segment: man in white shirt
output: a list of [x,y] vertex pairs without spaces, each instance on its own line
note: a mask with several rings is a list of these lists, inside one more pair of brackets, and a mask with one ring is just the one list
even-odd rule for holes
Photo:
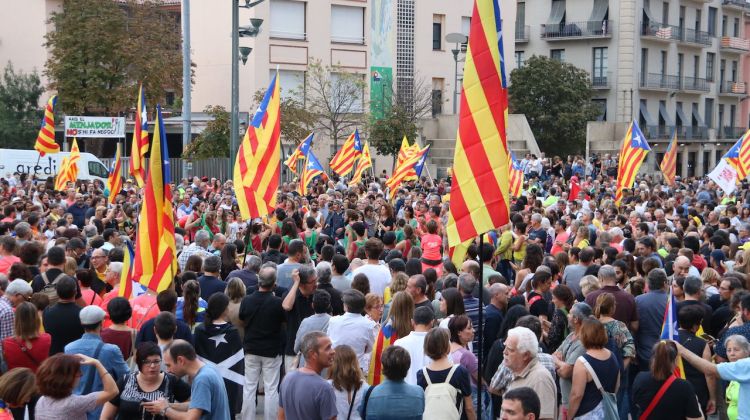
[[376,238],[369,238],[365,244],[365,250],[367,257],[367,263],[353,271],[352,277],[362,272],[367,276],[369,283],[371,292],[383,297],[385,288],[391,282],[391,276],[389,268],[382,264],[379,259],[384,247],[382,241]]
[[370,353],[373,349],[376,332],[376,323],[362,315],[366,304],[365,296],[359,291],[355,289],[349,289],[342,294],[345,314],[333,317],[329,321],[327,333],[331,340],[334,348],[341,345],[348,345],[353,349],[357,356],[360,366],[365,373],[369,369]]
[[394,345],[402,347],[408,351],[411,358],[411,365],[404,382],[414,385],[417,385],[416,373],[426,366],[431,363],[431,359],[425,355],[424,348],[425,337],[432,327],[434,322],[434,313],[429,307],[418,307],[414,312],[412,323],[413,331],[405,337],[397,339],[394,343]]

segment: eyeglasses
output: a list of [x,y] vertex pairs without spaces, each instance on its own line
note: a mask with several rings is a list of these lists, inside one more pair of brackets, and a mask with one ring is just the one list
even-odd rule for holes
[[153,367],[158,366],[160,365],[162,361],[160,360],[147,360],[143,362],[143,363],[144,366],[148,366]]

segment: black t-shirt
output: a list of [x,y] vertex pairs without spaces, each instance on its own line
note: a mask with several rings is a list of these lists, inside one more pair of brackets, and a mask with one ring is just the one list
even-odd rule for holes
[[280,354],[282,342],[282,325],[285,320],[285,315],[282,305],[282,299],[276,296],[271,292],[256,292],[243,298],[239,311],[239,318],[245,325],[243,348],[247,354],[265,357],[275,357]]
[[[670,386],[649,416],[649,419],[683,419],[688,417],[695,418],[702,416],[698,403],[695,392],[691,384],[687,381],[683,379],[676,379]],[[665,381],[658,381],[653,378],[649,372],[640,372],[636,377],[633,384],[633,396],[635,404],[638,409],[639,413],[643,413],[649,405]]]
[[109,402],[118,407],[117,418],[121,420],[164,419],[165,417],[144,412],[143,408],[141,404],[142,400],[153,401],[164,397],[169,403],[180,402],[184,402],[190,399],[191,393],[191,386],[171,374],[166,373],[163,380],[158,389],[151,392],[147,392],[143,391],[137,382],[136,377],[139,372],[132,372],[119,380],[117,383],[120,392]]
[[50,355],[64,352],[65,345],[81,338],[84,332],[79,316],[81,308],[74,303],[63,303],[61,302],[45,309],[43,316],[43,322],[45,331],[51,335]]
[[[456,406],[458,409],[465,396],[471,396],[471,384],[468,370],[461,365],[457,365],[449,383],[451,385],[457,389]],[[426,367],[431,383],[433,384],[440,383],[444,383],[449,373],[451,368],[438,371],[433,371]],[[428,385],[422,370],[418,370],[417,373],[417,385],[426,390]],[[462,412],[462,419],[466,419],[465,408]]]
[[[37,293],[43,290],[46,284],[41,273],[33,278],[31,285],[34,293]],[[63,273],[63,271],[56,268],[51,268],[44,273],[49,283],[54,282],[59,275]],[[75,298],[78,299],[82,296],[79,283],[76,280],[76,294]]]
[[[295,303],[291,310],[286,312],[286,322],[287,320],[286,330],[285,355],[295,355],[294,348],[294,344],[297,332],[302,321],[303,320],[308,317],[314,315],[314,311],[312,305],[312,294],[306,298],[298,289],[296,293]],[[247,340],[247,333],[246,331],[245,339]],[[284,299],[288,293],[284,295]]]
[[529,312],[532,315],[537,316],[543,315],[550,319],[549,310],[549,304],[544,298],[544,297],[535,291],[532,291],[528,296],[528,302],[530,303]]

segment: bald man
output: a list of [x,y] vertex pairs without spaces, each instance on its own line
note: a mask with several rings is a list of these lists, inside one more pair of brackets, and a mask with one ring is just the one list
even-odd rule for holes
[[490,299],[490,303],[485,306],[484,347],[484,354],[489,354],[489,350],[496,339],[503,320],[507,305],[509,287],[501,283],[495,283],[489,287],[488,292]]
[[672,279],[680,277],[684,278],[689,276],[693,276],[700,277],[700,274],[697,269],[691,263],[690,259],[683,255],[679,255],[675,260],[673,264],[673,274]]

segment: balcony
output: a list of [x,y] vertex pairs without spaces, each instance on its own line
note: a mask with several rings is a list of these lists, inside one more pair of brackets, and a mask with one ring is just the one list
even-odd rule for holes
[[708,131],[707,127],[689,126],[676,126],[675,131],[679,140],[704,140],[708,139]]
[[717,137],[723,139],[731,139],[736,140],[743,136],[747,129],[739,127],[722,127],[717,130]]
[[688,77],[683,77],[681,84],[681,89],[689,91],[702,92],[709,92],[710,90],[709,84],[708,80],[704,78]]
[[722,0],[722,5],[724,8],[731,9],[739,11],[745,11],[748,7],[748,6],[745,0]]
[[680,77],[675,75],[668,75],[657,73],[650,73],[646,74],[640,74],[640,86],[642,89],[663,91],[678,90],[681,88],[681,84]]
[[592,75],[590,79],[592,88],[596,90],[602,90],[609,89],[612,81],[611,72],[607,72],[605,73],[596,75]]
[[675,132],[679,141],[696,140],[704,140],[708,139],[708,131],[706,127],[690,126],[652,125],[650,125],[645,127],[644,133],[649,140],[670,140]]
[[721,38],[720,47],[722,52],[731,52],[735,53],[740,54],[750,51],[750,40],[735,37],[723,36]]
[[666,42],[677,41],[685,44],[701,46],[711,46],[711,36],[708,32],[682,27],[664,24],[651,21],[653,22],[642,22],[641,35],[657,41],[662,41]]
[[726,81],[719,84],[719,93],[723,95],[729,95],[733,96],[735,95],[740,96],[744,96],[746,93],[746,85],[744,82]]
[[517,26],[515,32],[515,43],[525,43],[529,42],[530,34],[530,28],[529,24],[524,26]]
[[545,24],[541,24],[541,37],[549,41],[584,39],[601,38],[611,38],[612,34],[612,20],[605,20],[603,21],[592,21],[570,22],[549,25]]

